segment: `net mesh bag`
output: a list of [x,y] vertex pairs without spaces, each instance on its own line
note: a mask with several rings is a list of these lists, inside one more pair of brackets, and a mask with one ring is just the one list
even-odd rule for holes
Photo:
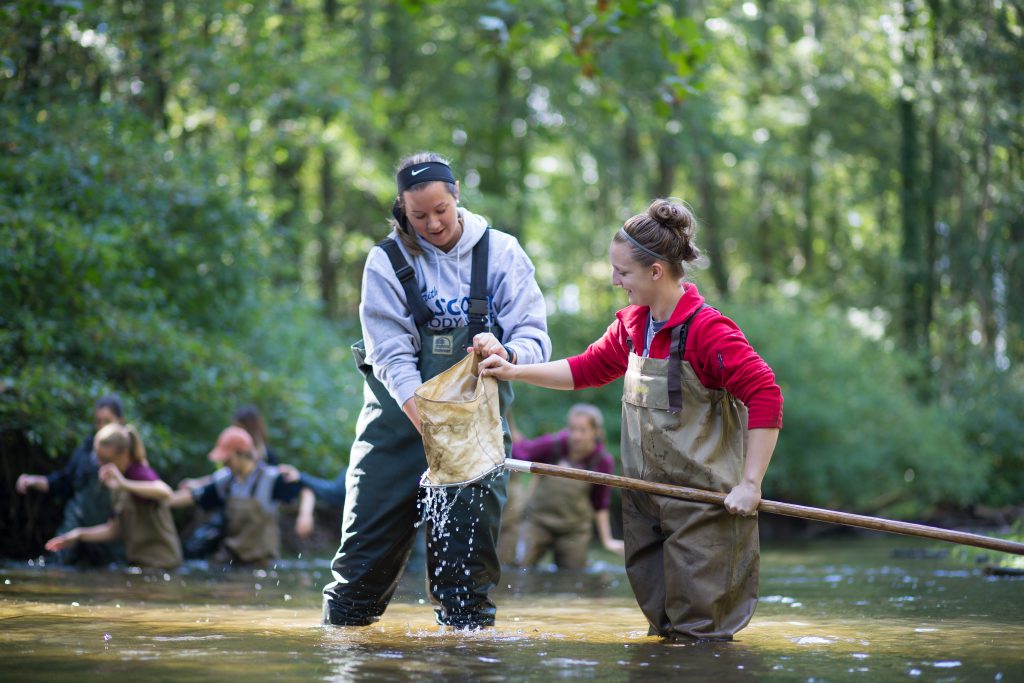
[[421,428],[428,468],[420,482],[426,486],[447,486],[465,484],[481,479],[501,467],[504,461],[504,447],[497,380],[492,377],[479,378],[476,373],[479,356],[469,353],[465,359],[421,385],[414,394],[414,399],[421,421]]

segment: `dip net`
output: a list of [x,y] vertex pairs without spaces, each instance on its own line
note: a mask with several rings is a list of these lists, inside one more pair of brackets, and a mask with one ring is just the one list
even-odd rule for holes
[[421,421],[421,428],[428,468],[420,480],[423,486],[458,486],[480,480],[502,467],[504,460],[504,440],[499,408],[498,382],[492,377],[477,377],[478,354],[468,354],[465,359],[421,385],[413,395]]

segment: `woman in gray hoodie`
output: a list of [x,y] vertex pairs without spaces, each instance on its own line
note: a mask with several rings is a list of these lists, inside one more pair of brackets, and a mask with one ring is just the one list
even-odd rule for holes
[[[391,234],[368,254],[364,270],[360,311],[363,339],[352,347],[367,384],[349,464],[341,543],[332,564],[334,581],[324,588],[323,623],[337,625],[365,625],[375,622],[386,609],[408,558],[419,520],[420,478],[426,463],[413,394],[420,384],[458,362],[468,347],[485,357],[493,354],[517,364],[545,362],[550,355],[545,302],[535,279],[533,264],[514,237],[489,227],[486,219],[459,206],[459,187],[448,162],[434,153],[420,153],[403,159],[397,170],[398,194],[392,209]],[[496,609],[487,593],[499,580],[500,566],[496,549],[501,512],[506,496],[507,474],[501,473],[459,489],[443,534],[427,533],[427,582],[439,623],[465,628],[493,626]],[[503,382],[500,393],[507,456],[511,442],[504,416],[512,397],[511,387]]]

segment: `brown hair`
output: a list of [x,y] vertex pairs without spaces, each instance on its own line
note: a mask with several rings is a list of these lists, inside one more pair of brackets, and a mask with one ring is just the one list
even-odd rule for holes
[[[392,209],[392,217],[388,219],[389,226],[397,232],[402,243],[410,254],[417,255],[424,253],[416,234],[408,223],[405,215],[404,191],[397,196]],[[396,174],[404,169],[414,165],[435,162],[451,165],[447,159],[434,152],[425,151],[410,155],[402,159],[396,168]],[[451,195],[458,201],[458,186],[452,183],[445,183]],[[439,182],[437,181],[427,181],[426,183],[414,185],[405,192],[416,192],[430,182]]]
[[[683,202],[666,199],[655,199],[644,213],[633,216],[624,223],[622,229],[627,235],[650,251],[660,255],[668,267],[671,275],[678,279],[685,275],[684,262],[692,262],[700,259],[701,253],[693,240],[697,225],[697,221],[690,207]],[[633,259],[646,267],[652,266],[657,259],[642,249],[630,243],[628,239],[617,232],[612,241],[629,244]]]
[[128,451],[133,462],[149,466],[143,441],[136,428],[132,425],[123,425],[116,423],[110,423],[98,431],[94,440],[94,446],[109,446],[118,454]]
[[249,433],[253,440],[255,446],[259,449],[266,446],[267,440],[266,430],[264,421],[257,407],[253,405],[247,405],[238,409],[233,416],[233,423],[237,426],[241,427]]
[[598,435],[598,439],[603,439],[604,435],[603,420],[603,414],[597,406],[587,403],[576,403],[569,409],[567,418],[570,418],[575,415],[582,415],[588,418]]

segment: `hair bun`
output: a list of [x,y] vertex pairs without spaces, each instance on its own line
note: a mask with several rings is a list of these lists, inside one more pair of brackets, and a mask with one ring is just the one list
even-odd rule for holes
[[660,198],[654,201],[648,208],[648,215],[665,228],[675,231],[680,231],[686,234],[691,230],[694,224],[694,218],[692,213],[685,205]]

